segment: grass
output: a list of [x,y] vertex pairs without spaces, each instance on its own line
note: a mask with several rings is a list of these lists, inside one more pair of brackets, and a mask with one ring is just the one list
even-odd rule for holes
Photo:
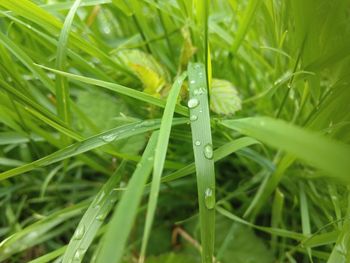
[[350,203],[349,199],[350,113],[349,71],[350,63],[350,6],[347,0],[242,1],[176,0],[172,1],[144,0],[68,0],[3,0],[0,6],[0,262],[16,263],[73,262],[166,263],[297,262],[347,263],[350,259]]

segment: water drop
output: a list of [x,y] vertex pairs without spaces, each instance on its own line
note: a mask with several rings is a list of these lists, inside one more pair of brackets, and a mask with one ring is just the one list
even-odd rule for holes
[[201,95],[205,93],[205,89],[201,88],[196,89],[194,91],[194,95]]
[[191,115],[190,117],[190,121],[196,121],[198,118],[198,116],[196,115]]
[[215,205],[215,199],[214,194],[212,188],[207,188],[205,191],[204,196],[205,200],[203,201],[205,201],[205,205],[207,208],[208,209],[213,209]]
[[212,159],[213,157],[213,149],[211,144],[207,144],[204,148],[204,156],[208,159]]
[[103,141],[107,142],[111,142],[115,140],[116,139],[116,135],[114,134],[109,134],[105,135],[101,137]]
[[195,80],[191,80],[190,83],[191,84],[195,84]]
[[83,249],[79,249],[75,252],[74,256],[73,261],[81,262],[83,258],[86,251]]
[[105,196],[106,195],[104,191],[102,191],[94,201],[94,203],[93,207],[95,208],[99,208]]
[[83,235],[84,237],[85,231],[85,226],[83,225],[79,227],[78,228],[75,232],[74,236],[74,240],[75,239],[79,240],[82,239]]
[[198,146],[202,145],[201,144],[201,143],[198,139],[196,142],[195,140],[195,145]]
[[[109,193],[110,197],[110,198],[109,200],[111,204],[112,202],[112,204],[117,202],[118,198],[118,191],[112,190],[110,194]],[[122,185],[119,186],[122,188]]]
[[108,214],[109,213],[102,213],[98,215],[97,215],[96,219],[99,221],[104,221]]
[[191,110],[192,109],[198,106],[199,104],[199,100],[195,98],[193,98],[189,100],[188,102],[188,106]]

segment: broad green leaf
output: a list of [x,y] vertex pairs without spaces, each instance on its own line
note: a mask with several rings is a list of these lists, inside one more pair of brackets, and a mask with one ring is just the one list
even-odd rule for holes
[[213,79],[211,88],[210,93],[210,109],[217,114],[228,115],[234,114],[236,111],[241,110],[242,105],[237,89],[229,81],[225,80],[217,79]]

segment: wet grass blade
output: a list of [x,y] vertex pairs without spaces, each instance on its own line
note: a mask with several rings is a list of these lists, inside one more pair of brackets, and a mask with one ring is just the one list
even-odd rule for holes
[[157,143],[157,149],[154,158],[154,167],[151,186],[146,219],[141,249],[140,258],[139,262],[144,262],[144,257],[146,252],[148,240],[150,235],[152,225],[157,204],[162,173],[163,173],[164,165],[165,160],[168,146],[170,133],[173,121],[173,117],[177,101],[183,82],[187,75],[188,74],[184,73],[176,79],[172,87],[168,97],[165,109],[163,115],[160,127],[159,135]]
[[[28,164],[0,173],[0,181],[10,177],[30,171],[38,167],[45,166],[80,154],[97,148],[107,144],[114,141],[119,140],[157,129],[160,127],[160,120],[149,120],[147,121],[142,121],[122,126],[116,128],[94,136],[80,142],[75,143],[69,146],[40,159]],[[174,119],[173,124],[174,125],[186,123],[186,119]]]
[[188,102],[188,106],[190,110],[190,115],[193,149],[194,153],[197,181],[199,212],[202,252],[202,263],[211,263],[213,259],[214,247],[215,225],[215,177],[212,142],[209,111],[207,83],[205,66],[201,63],[190,63],[188,67],[188,71],[190,87],[190,98]]
[[109,223],[106,234],[105,234],[102,247],[98,255],[97,262],[106,262],[115,263],[119,262],[122,257],[128,237],[133,226],[142,195],[145,184],[151,172],[153,165],[153,159],[157,141],[158,139],[158,132],[154,132],[149,140],[148,144],[144,152],[141,160],[137,166],[131,178],[125,191],[121,197],[116,210],[113,215]]
[[117,187],[123,172],[124,172],[125,162],[123,162],[104,185],[101,189],[97,194],[87,210],[84,214],[79,223],[72,238],[71,238],[63,257],[63,263],[69,263],[73,261],[77,263],[82,261],[86,252],[90,246],[93,240],[101,226],[118,199],[119,193],[116,189]]
[[227,127],[236,130],[241,133],[248,135],[276,148],[283,150],[299,158],[309,164],[323,171],[328,175],[337,179],[350,183],[350,178],[347,173],[350,169],[350,164],[347,157],[350,156],[350,148],[348,145],[335,141],[315,132],[309,131],[283,121],[265,117],[256,117],[234,120],[228,120],[220,122]]

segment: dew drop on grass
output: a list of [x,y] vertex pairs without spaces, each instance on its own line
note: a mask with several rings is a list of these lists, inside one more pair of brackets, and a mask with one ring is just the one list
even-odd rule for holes
[[109,135],[105,135],[101,137],[103,141],[107,142],[111,142],[115,140],[116,139],[116,135],[114,134],[107,134]]
[[213,149],[211,144],[207,144],[206,146],[205,144],[204,150],[204,154],[205,158],[210,159],[214,158],[213,157]]
[[85,226],[83,225],[81,226],[79,226],[77,230],[76,230],[74,235],[74,239],[78,240],[82,239],[83,235],[84,237],[85,231]]
[[[111,204],[112,202],[112,204],[117,202],[118,198],[118,191],[112,190],[110,194],[109,193],[110,197],[110,198],[109,200]],[[120,185],[121,188],[124,186]]]
[[195,80],[192,80],[191,79],[190,84],[195,84],[196,83]]
[[201,143],[198,139],[196,142],[195,140],[195,145],[198,146],[202,145],[201,144]]
[[103,200],[105,196],[106,195],[104,191],[102,191],[97,197],[94,202],[93,208],[94,206],[94,208],[98,208],[100,207]]
[[204,196],[205,200],[203,201],[205,201],[205,205],[207,208],[208,209],[213,209],[215,205],[215,199],[213,191],[211,188],[207,188],[205,191]]
[[192,122],[197,120],[198,118],[198,116],[196,115],[191,115],[190,117],[190,121],[192,121]]
[[108,214],[109,213],[102,213],[98,215],[97,214],[96,220],[100,221],[104,221]]
[[205,93],[205,90],[203,88],[199,88],[194,90],[194,95],[201,95]]
[[81,262],[82,258],[83,259],[85,252],[85,250],[83,249],[78,249],[75,253],[74,255],[73,262]]
[[196,108],[199,104],[199,100],[195,98],[193,98],[189,100],[188,103],[188,107],[191,109]]

